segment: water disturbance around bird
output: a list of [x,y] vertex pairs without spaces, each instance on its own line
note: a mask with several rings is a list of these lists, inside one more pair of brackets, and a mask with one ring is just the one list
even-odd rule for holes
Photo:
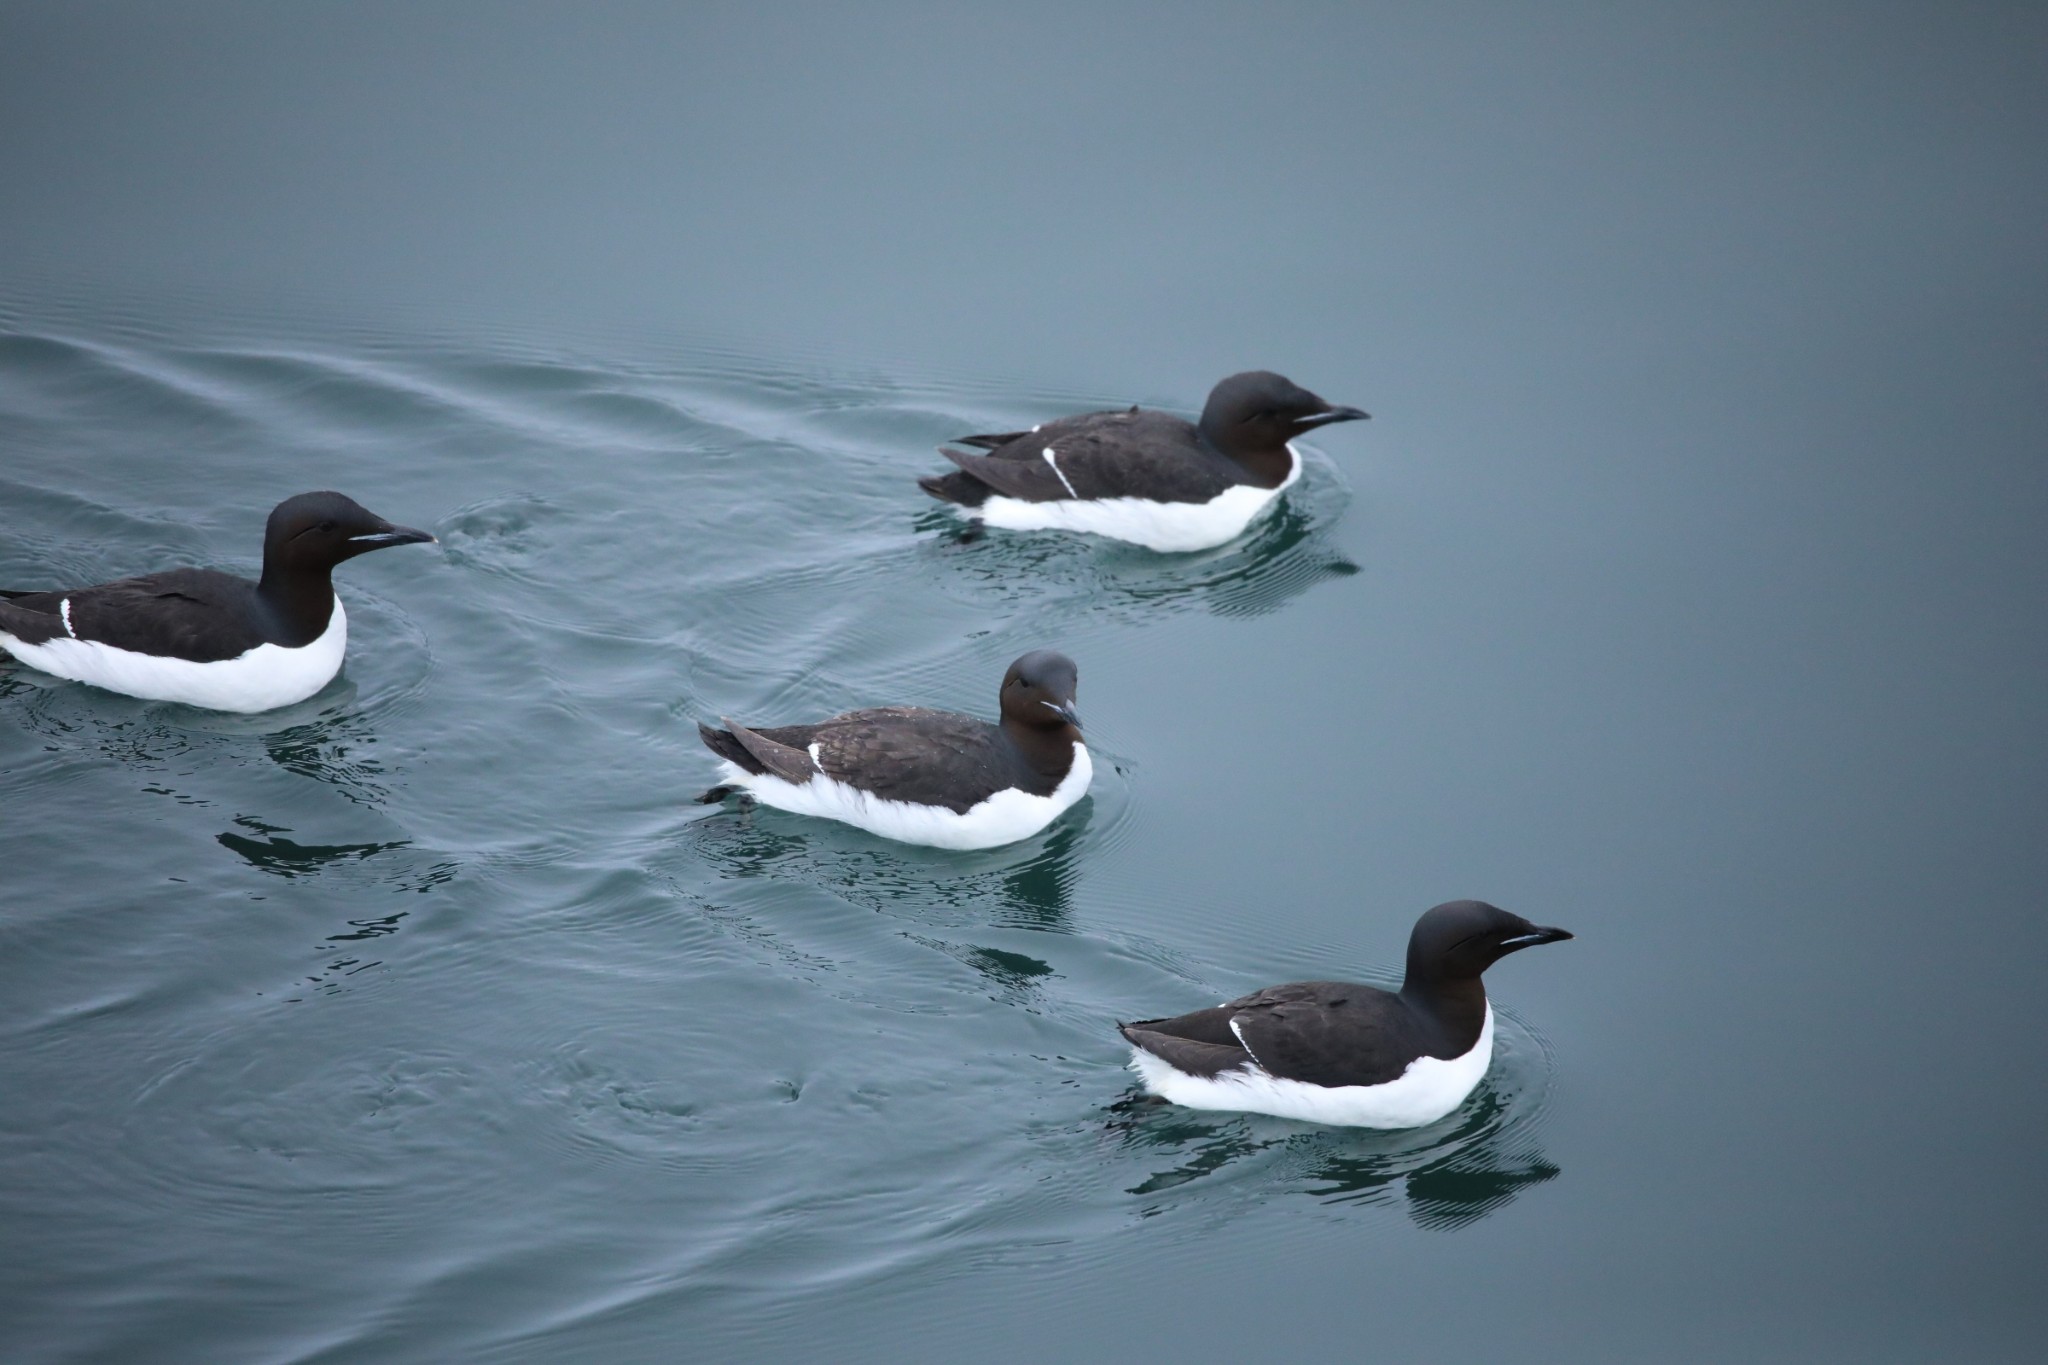
[[[134,701],[9,667],[0,677],[12,833],[60,853],[23,887],[24,934],[55,949],[37,999],[18,1003],[10,1046],[17,1076],[74,1076],[67,1144],[30,1164],[58,1227],[86,1200],[122,1240],[110,1257],[59,1237],[48,1253],[53,1283],[133,1283],[141,1292],[68,1334],[79,1349],[108,1351],[225,1315],[239,1347],[269,1331],[241,1305],[319,1279],[326,1304],[294,1306],[291,1330],[373,1349],[392,1317],[448,1319],[430,1338],[462,1353],[477,1286],[528,1283],[535,1291],[489,1337],[543,1340],[589,1316],[680,1303],[709,1338],[744,1343],[750,1323],[814,1296],[948,1278],[961,1267],[1104,1258],[1161,1218],[1199,1238],[1283,1198],[1359,1224],[1459,1228],[1557,1174],[1538,1138],[1550,1062],[1541,1038],[1504,1007],[1494,1072],[1458,1114],[1413,1134],[1354,1133],[1153,1106],[1133,1086],[1115,1019],[1237,992],[1272,956],[1149,893],[1146,868],[1220,832],[1146,820],[1148,761],[1123,700],[1146,686],[1147,633],[1179,627],[1228,642],[1242,622],[1373,585],[1327,532],[1347,510],[1349,480],[1312,440],[1299,487],[1236,543],[1171,557],[1084,537],[999,532],[971,542],[911,482],[947,436],[1108,399],[872,378],[719,352],[628,361],[414,338],[256,343],[48,328],[0,338],[0,410],[17,452],[0,479],[17,533],[0,551],[8,583],[94,581],[157,565],[209,562],[252,573],[269,500],[332,484],[440,537],[416,563],[353,562],[336,576],[353,631],[344,674],[310,701],[254,717]],[[713,771],[694,722],[730,713],[775,722],[893,701],[995,715],[995,684],[1014,653],[1044,645],[1074,656],[1096,769],[1091,794],[1046,830],[1012,846],[963,854],[909,847],[800,815],[690,805]],[[1326,970],[1385,978],[1412,908],[1378,922],[1360,906],[1357,935],[1314,945]],[[118,1097],[123,1124],[92,1121],[87,1096]],[[1213,743],[1214,715],[1181,726],[1188,746]]]

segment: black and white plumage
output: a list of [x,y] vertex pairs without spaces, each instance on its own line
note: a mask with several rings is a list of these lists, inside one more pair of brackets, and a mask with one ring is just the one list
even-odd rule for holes
[[725,730],[699,725],[702,741],[721,758],[720,783],[700,799],[712,803],[739,789],[776,808],[841,821],[898,841],[957,849],[987,848],[1013,842],[1038,832],[1085,794],[1093,771],[1074,708],[1078,672],[1069,657],[1042,649],[1022,656],[1007,669],[1000,691],[1000,722],[911,706],[853,711],[812,725],[749,728],[725,719]]
[[349,558],[387,546],[434,541],[432,534],[389,523],[338,492],[311,492],[289,498],[272,510],[266,528],[262,577],[258,582],[216,570],[181,568],[78,589],[0,591],[0,648],[41,671],[137,697],[234,712],[259,712],[301,701],[326,685],[338,672],[346,651],[346,614],[331,584],[332,568]]
[[1404,1128],[1431,1123],[1454,1110],[1484,1077],[1492,1056],[1493,1016],[1480,977],[1500,957],[1531,946],[1571,939],[1569,931],[1539,926],[1482,901],[1447,902],[1423,913],[1411,933],[1404,984],[1397,993],[1358,983],[1311,981],[1270,987],[1208,1009],[1174,1017],[1118,1025],[1133,1050],[1132,1065],[1150,1092],[1188,1107],[1260,1113],[1341,1126]]
[[1356,408],[1336,406],[1272,372],[1254,371],[1230,376],[1215,386],[1198,422],[1135,407],[1063,418],[1025,431],[964,437],[957,444],[979,447],[985,454],[940,448],[959,470],[918,480],[927,492],[986,525],[1011,529],[1058,529],[1098,534],[1168,552],[1208,549],[1234,538],[1300,476],[1301,461],[1290,440],[1319,426],[1368,417]]

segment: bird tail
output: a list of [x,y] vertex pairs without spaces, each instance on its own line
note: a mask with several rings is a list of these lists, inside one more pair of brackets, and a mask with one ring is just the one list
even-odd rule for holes
[[722,717],[727,729],[718,732],[700,724],[700,736],[708,747],[750,774],[774,776],[798,785],[806,784],[818,771],[805,748],[777,741]]
[[[746,771],[758,774],[766,770],[730,730],[715,729],[700,722],[698,726],[701,740],[705,746],[718,756],[736,764]],[[711,799],[711,793],[706,792],[707,801]]]
[[25,644],[41,644],[66,633],[64,620],[53,601],[48,610],[39,609],[44,598],[56,598],[62,595],[23,591],[0,591],[0,629]]
[[979,507],[985,502],[991,491],[988,485],[963,470],[956,470],[941,474],[930,475],[918,479],[919,486],[934,498],[968,507]]

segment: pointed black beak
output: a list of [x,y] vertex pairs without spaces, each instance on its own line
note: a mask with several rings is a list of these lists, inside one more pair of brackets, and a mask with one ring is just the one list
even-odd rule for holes
[[349,537],[349,543],[371,549],[413,543],[437,543],[436,537],[427,531],[386,523],[382,530]]
[[1058,703],[1042,700],[1041,704],[1052,710],[1068,723],[1077,729],[1082,728],[1075,706],[1071,701],[1064,703]]
[[1552,927],[1536,927],[1531,932],[1504,940],[1502,946],[1507,949],[1512,950],[1573,939],[1574,935],[1568,931]]
[[1294,424],[1298,432],[1310,430],[1325,425],[1348,421],[1369,419],[1369,414],[1357,408],[1339,405],[1325,412],[1294,420]]

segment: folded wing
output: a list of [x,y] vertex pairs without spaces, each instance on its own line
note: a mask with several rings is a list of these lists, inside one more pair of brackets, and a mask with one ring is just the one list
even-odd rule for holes
[[963,814],[991,794],[1017,784],[1023,777],[1013,750],[1001,742],[996,726],[973,717],[923,708],[891,707],[849,713],[818,726],[814,742],[817,765],[830,776],[884,799],[941,807]]
[[[138,653],[213,662],[234,658],[266,642],[256,623],[254,582],[213,570],[179,569],[68,591],[8,592],[0,606],[0,625],[30,644],[66,635],[109,644]],[[68,630],[63,605],[68,600]]]
[[[984,448],[986,455],[941,448],[941,452],[970,477],[1002,495],[1031,502],[1139,497],[1162,502],[1206,502],[1242,479],[1227,459],[1200,446],[1193,424],[1167,414],[1134,409],[1127,412],[1092,413],[1048,423],[1033,431],[966,437],[960,443]],[[961,500],[944,485],[925,484],[936,495]]]

